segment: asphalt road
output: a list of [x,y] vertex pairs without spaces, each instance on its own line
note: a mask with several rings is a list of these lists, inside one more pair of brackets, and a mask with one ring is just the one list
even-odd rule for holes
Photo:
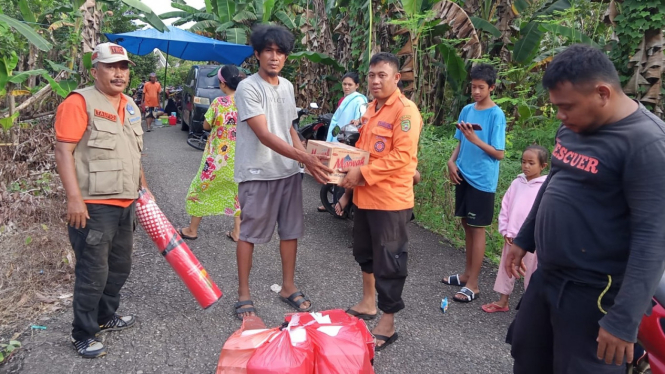
[[[139,325],[127,331],[107,333],[103,338],[110,354],[94,360],[78,358],[69,341],[71,326],[71,308],[37,324],[48,326],[46,330],[36,330],[21,337],[24,346],[14,363],[0,367],[0,372],[47,373],[214,373],[222,346],[231,333],[241,326],[232,314],[237,282],[234,244],[223,234],[232,227],[232,219],[221,216],[204,218],[198,240],[189,243],[190,247],[224,293],[224,298],[207,310],[202,310],[142,230],[137,231],[132,273],[123,290],[119,313],[137,315]],[[375,366],[376,373],[510,373],[512,366],[509,347],[504,341],[506,330],[515,313],[514,308],[519,297],[512,297],[510,313],[485,314],[480,308],[481,304],[496,299],[492,288],[496,270],[490,266],[483,267],[480,299],[468,304],[452,303],[444,315],[438,306],[445,295],[450,300],[457,288],[438,283],[442,276],[464,270],[464,253],[447,245],[444,238],[410,223],[409,276],[403,293],[407,307],[397,315],[398,342],[376,355]],[[361,273],[351,254],[352,221],[335,219],[329,214],[316,212],[320,186],[307,175],[304,184],[306,234],[299,244],[296,284],[312,299],[316,310],[343,308],[356,304],[361,295]],[[177,127],[158,128],[144,136],[146,146],[143,163],[150,187],[159,205],[175,226],[188,224],[184,201],[189,184],[198,169],[202,153],[186,145],[186,134]],[[260,316],[268,326],[278,326],[286,314],[293,311],[270,290],[271,284],[280,283],[281,273],[277,236],[270,244],[256,246],[251,281],[253,297]],[[515,291],[518,296],[522,289],[520,284]]]

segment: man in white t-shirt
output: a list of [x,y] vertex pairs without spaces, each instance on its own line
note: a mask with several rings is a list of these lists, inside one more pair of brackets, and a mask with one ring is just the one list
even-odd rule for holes
[[318,157],[307,153],[300,141],[292,123],[297,117],[293,85],[279,75],[294,44],[294,36],[282,26],[268,25],[259,25],[252,31],[251,40],[259,65],[259,72],[242,81],[237,88],[235,96],[239,122],[237,127],[235,179],[239,184],[238,192],[242,220],[237,248],[238,276],[239,280],[238,301],[235,306],[238,319],[257,314],[250,296],[249,281],[254,245],[269,242],[277,225],[280,238],[283,278],[280,299],[301,312],[310,310],[312,305],[308,298],[295,286],[294,279],[297,248],[297,239],[303,235],[303,214],[301,176],[298,162],[305,164],[317,181],[325,183],[326,173],[333,171],[322,164]]

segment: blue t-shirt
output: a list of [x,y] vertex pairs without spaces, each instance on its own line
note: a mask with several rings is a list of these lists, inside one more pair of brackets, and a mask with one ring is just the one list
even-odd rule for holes
[[[460,151],[456,163],[465,180],[472,186],[481,191],[494,193],[497,187],[499,172],[499,161],[486,153],[480,148],[468,141],[458,128],[454,137],[460,141]],[[505,138],[506,120],[503,112],[498,105],[482,110],[475,109],[475,102],[464,107],[459,116],[459,120],[466,123],[479,124],[483,129],[475,132],[481,140],[498,150],[505,150]]]

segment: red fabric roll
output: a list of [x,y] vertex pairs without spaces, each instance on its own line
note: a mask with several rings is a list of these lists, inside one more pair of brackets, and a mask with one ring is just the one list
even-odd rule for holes
[[136,215],[141,225],[156,245],[160,252],[185,284],[200,305],[205,309],[214,303],[222,296],[222,292],[213,281],[192,252],[146,190],[142,189],[136,202]]

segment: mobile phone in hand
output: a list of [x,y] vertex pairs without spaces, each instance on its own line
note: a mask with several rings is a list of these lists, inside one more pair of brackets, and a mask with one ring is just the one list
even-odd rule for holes
[[[478,124],[471,124],[473,130],[478,131],[482,130],[482,127]],[[460,127],[459,123],[455,125],[458,129],[460,129]]]

